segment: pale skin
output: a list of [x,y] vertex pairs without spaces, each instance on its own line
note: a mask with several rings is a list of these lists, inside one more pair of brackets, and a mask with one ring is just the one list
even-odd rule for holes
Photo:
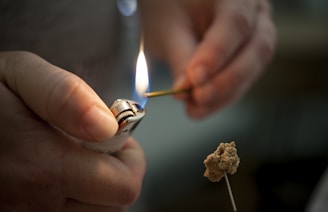
[[[83,80],[69,72],[49,63],[40,57],[30,52],[17,51],[0,53],[0,139],[0,211],[123,211],[137,199],[140,193],[146,165],[143,149],[131,137],[121,151],[114,155],[96,153],[83,148],[77,139],[96,142],[113,137],[118,127],[116,121],[106,105],[98,96]],[[171,65],[175,87],[192,87],[192,94],[178,97],[185,102],[187,113],[194,118],[203,118],[232,102],[245,93],[252,83],[261,73],[270,59],[274,48],[275,32],[270,13],[270,6],[266,0],[251,0],[189,1],[185,0],[177,1],[170,0],[164,1],[144,0],[140,2],[144,26],[146,47],[153,53]]]
[[158,57],[171,64],[174,88],[192,88],[191,94],[177,97],[185,102],[187,114],[193,118],[199,119],[204,118],[235,101],[245,93],[252,84],[261,74],[270,61],[274,51],[276,35],[275,28],[271,16],[271,6],[267,0],[206,0],[202,1],[192,0],[183,0],[179,1],[171,0],[164,1],[142,0],[142,6],[144,22],[144,34],[147,47]]
[[[124,211],[127,205],[133,203],[139,194],[145,169],[145,160],[143,152],[139,145],[131,137],[123,149],[114,156],[92,152],[81,147],[80,143],[63,133],[62,130],[77,138],[94,142],[113,136],[118,126],[112,114],[100,99],[87,84],[74,75],[50,64],[36,55],[26,52],[9,52],[0,54],[0,92],[1,100],[0,121],[2,128],[0,132],[1,141],[0,168],[1,189],[0,194],[0,211]],[[95,107],[100,108],[102,114],[95,117],[88,117],[88,113]],[[52,126],[57,126],[61,131]]]

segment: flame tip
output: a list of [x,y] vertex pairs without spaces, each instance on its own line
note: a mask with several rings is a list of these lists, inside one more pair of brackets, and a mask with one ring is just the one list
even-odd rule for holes
[[147,101],[147,99],[144,95],[145,93],[149,91],[149,82],[148,69],[145,55],[143,51],[143,43],[141,40],[140,47],[140,48],[137,60],[136,66],[135,81],[135,85],[134,100],[139,103],[140,103],[142,107],[144,107]]

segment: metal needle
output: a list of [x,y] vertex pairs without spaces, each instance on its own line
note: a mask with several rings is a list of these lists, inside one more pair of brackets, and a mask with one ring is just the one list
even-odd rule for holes
[[233,209],[234,212],[237,212],[237,208],[235,202],[232,191],[229,181],[228,177],[225,171],[224,172],[224,176],[227,186],[228,190],[232,205]]

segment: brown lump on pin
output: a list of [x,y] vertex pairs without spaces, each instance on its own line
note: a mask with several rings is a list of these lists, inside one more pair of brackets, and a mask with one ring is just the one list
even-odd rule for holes
[[234,141],[233,141],[229,143],[220,143],[215,152],[214,152],[207,156],[207,157],[204,161],[204,162],[206,169],[204,176],[208,178],[208,179],[213,182],[219,182],[224,175],[224,172],[231,174],[233,174],[236,172],[240,162],[240,160],[237,154],[237,150]]

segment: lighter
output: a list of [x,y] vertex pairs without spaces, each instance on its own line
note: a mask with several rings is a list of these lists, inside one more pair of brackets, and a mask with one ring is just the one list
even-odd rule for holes
[[123,99],[117,99],[110,105],[110,109],[114,115],[118,123],[119,127],[117,132],[115,136],[111,139],[97,143],[85,142],[82,144],[88,149],[103,153],[113,153],[121,149],[127,139],[133,132],[137,126],[143,118],[145,114],[145,110],[136,102],[131,100]]

